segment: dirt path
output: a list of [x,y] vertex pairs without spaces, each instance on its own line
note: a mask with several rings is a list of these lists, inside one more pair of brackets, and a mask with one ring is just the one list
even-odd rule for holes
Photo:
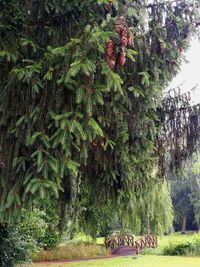
[[104,259],[115,258],[120,256],[122,255],[112,255],[108,256],[101,256],[92,258],[88,258],[73,260],[68,260],[50,261],[38,262],[34,262],[34,266],[41,265],[48,265],[55,264],[71,262],[76,262],[87,261]]

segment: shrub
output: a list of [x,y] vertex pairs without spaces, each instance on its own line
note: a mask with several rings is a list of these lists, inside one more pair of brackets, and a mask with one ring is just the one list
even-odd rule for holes
[[191,249],[193,253],[194,256],[200,256],[200,234],[199,234],[195,235],[195,237],[193,238],[193,242],[191,244]]
[[44,236],[45,236],[46,230],[48,226],[46,222],[45,222],[43,218],[44,216],[44,212],[43,212],[38,209],[34,209],[32,210],[22,210],[16,221],[15,225],[18,230],[19,234],[20,234],[23,236],[28,236],[32,238],[37,242],[38,246],[40,246],[42,247],[43,245],[41,241]]
[[48,227],[45,232],[45,235],[40,239],[41,245],[42,243],[42,248],[47,249],[56,247],[60,242],[61,240],[61,234],[57,231],[56,230],[51,228],[52,227]]
[[39,249],[44,248],[46,249],[56,247],[60,241],[61,238],[59,233],[56,230],[55,225],[51,225],[51,222],[45,221],[46,217],[46,214],[38,209],[31,210],[23,210],[18,214],[17,214],[14,222],[13,223],[14,226],[6,226],[0,225],[0,267],[11,267],[17,264],[23,263],[31,260],[34,255]]
[[13,267],[17,265],[15,264],[19,264],[25,262],[30,261],[36,251],[37,246],[35,240],[29,236],[23,236],[18,232],[16,228],[12,227],[4,226],[0,225],[0,266],[3,267]]
[[19,233],[23,236],[23,235],[28,236],[34,239],[37,243],[38,247],[46,249],[56,247],[60,241],[61,238],[60,235],[56,229],[56,228],[52,222],[48,222],[46,214],[38,209],[34,208],[36,209],[30,210],[22,210],[16,221],[16,229],[17,227]]
[[59,219],[59,210],[56,203],[54,194],[49,196],[47,198],[47,196],[42,200],[40,204],[41,204],[39,208],[44,211],[42,217],[45,222],[47,226],[45,232],[45,233],[40,239],[41,247],[45,249],[53,248],[57,246],[60,243],[61,239],[61,235],[58,231]]
[[184,256],[182,255],[190,255],[190,242],[186,242],[188,243],[172,244],[170,244],[166,247],[163,249],[163,255],[169,255],[173,256],[178,255]]
[[197,234],[189,241],[184,241],[177,243],[172,242],[165,246],[162,253],[164,255],[170,255],[175,256],[173,255],[190,256],[200,256],[200,235],[198,234]]

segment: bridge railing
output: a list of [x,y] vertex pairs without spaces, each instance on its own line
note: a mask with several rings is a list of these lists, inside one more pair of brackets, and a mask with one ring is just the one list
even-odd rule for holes
[[106,238],[105,240],[105,244],[106,248],[111,248],[109,249],[113,250],[121,246],[132,246],[135,250],[137,255],[141,253],[144,248],[156,248],[158,244],[157,236],[148,234],[142,237],[138,240],[134,241],[134,236],[132,235],[114,235]]
[[120,246],[134,246],[135,242],[134,241],[134,236],[132,235],[113,235],[115,236],[111,236],[105,239],[105,244],[106,248],[114,249]]
[[136,253],[137,255],[141,253],[144,248],[156,248],[158,244],[157,236],[153,235],[146,235],[139,239],[140,240],[135,241],[135,245]]

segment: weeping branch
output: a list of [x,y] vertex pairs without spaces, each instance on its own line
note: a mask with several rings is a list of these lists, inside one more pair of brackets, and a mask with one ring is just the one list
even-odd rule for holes
[[166,94],[162,102],[162,106],[158,108],[159,120],[160,133],[157,139],[157,148],[159,160],[159,169],[162,176],[168,169],[168,168],[176,170],[180,168],[187,158],[191,156],[197,149],[199,145],[200,137],[200,104],[194,105],[191,104],[191,93],[198,87],[196,86],[189,91],[185,93],[181,94],[181,88],[179,87],[169,90]]

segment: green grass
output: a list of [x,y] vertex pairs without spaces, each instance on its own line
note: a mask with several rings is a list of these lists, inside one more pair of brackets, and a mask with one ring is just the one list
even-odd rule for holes
[[136,259],[134,259],[131,257],[123,257],[111,259],[107,259],[95,260],[78,262],[70,263],[60,263],[47,265],[43,264],[32,265],[32,267],[48,267],[46,266],[53,267],[188,267],[199,267],[200,265],[200,258],[184,257],[177,257],[157,256],[141,256]]
[[83,233],[79,233],[78,235],[77,233],[77,236],[70,240],[68,238],[65,234],[62,236],[61,245],[60,243],[61,247],[63,245],[65,245],[69,243],[75,243],[83,241],[84,242],[92,242],[94,241],[91,236],[82,234]]

